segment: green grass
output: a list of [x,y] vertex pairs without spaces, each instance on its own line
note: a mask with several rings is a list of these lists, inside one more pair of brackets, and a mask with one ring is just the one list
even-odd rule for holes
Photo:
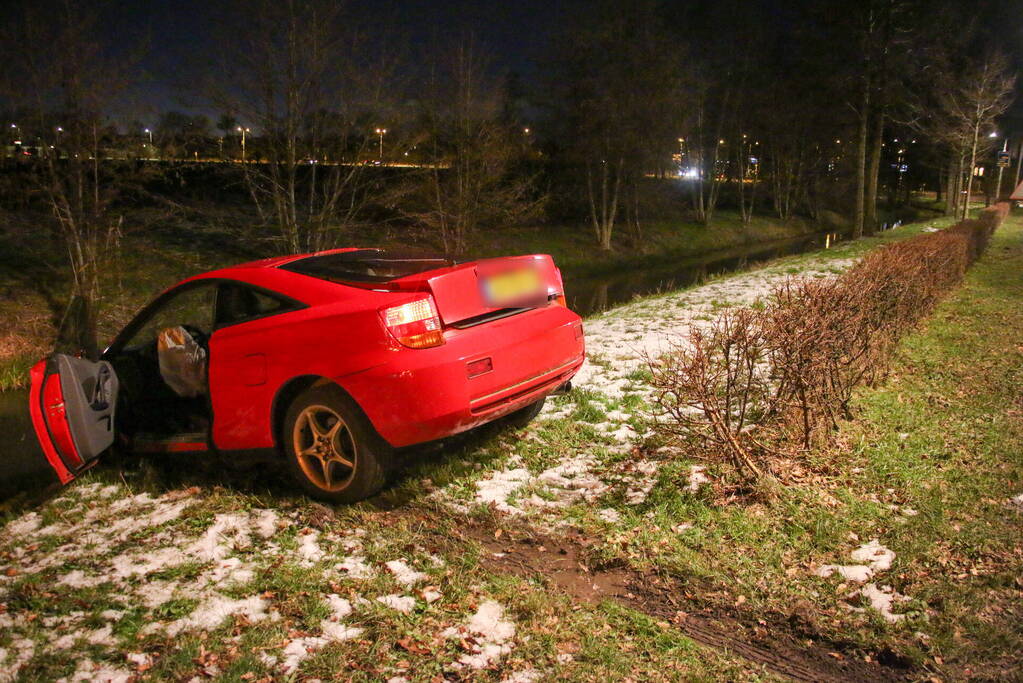
[[[822,472],[805,483],[783,488],[771,503],[731,504],[679,490],[685,463],[661,468],[660,483],[644,507],[626,509],[613,534],[594,522],[589,532],[604,535],[600,558],[663,570],[706,584],[711,601],[727,606],[741,596],[748,611],[789,614],[796,604],[820,632],[876,650],[890,648],[930,670],[961,675],[970,668],[996,678],[1020,665],[1018,654],[1023,648],[1018,578],[1023,572],[1020,529],[1023,512],[1008,504],[1009,497],[1023,493],[1023,348],[1020,344],[1023,311],[1023,220],[1012,216],[997,233],[988,252],[969,274],[964,286],[943,303],[920,331],[903,342],[889,381],[880,388],[861,391],[855,403],[855,421],[843,425],[838,443],[830,452],[810,454],[807,462]],[[904,624],[888,625],[874,614],[850,612],[842,603],[859,606],[860,598],[847,598],[857,585],[814,576],[812,569],[824,563],[853,564],[848,553],[874,537],[898,554],[894,566],[874,580],[912,598],[901,609],[909,615]],[[694,528],[681,535],[671,529],[683,520]]]

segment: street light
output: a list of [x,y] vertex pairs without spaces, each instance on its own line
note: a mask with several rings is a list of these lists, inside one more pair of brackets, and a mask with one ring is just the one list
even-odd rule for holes
[[236,130],[241,133],[241,145],[242,161],[246,161],[246,134],[251,130],[246,127],[237,126]]
[[381,161],[383,157],[383,144],[384,136],[388,131],[384,128],[376,128],[375,131],[379,138],[379,157]]
[[153,145],[153,140],[152,133],[151,129],[145,127],[144,131],[148,136],[149,138],[149,142],[151,148]]

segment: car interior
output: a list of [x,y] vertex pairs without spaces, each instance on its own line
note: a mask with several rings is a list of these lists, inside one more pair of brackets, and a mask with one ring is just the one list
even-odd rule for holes
[[207,376],[209,357],[209,340],[215,329],[294,309],[301,304],[243,284],[210,280],[187,285],[161,300],[126,330],[128,336],[108,359],[114,367],[121,384],[120,428],[138,442],[161,441],[188,441],[205,442],[210,426],[210,409]]
[[137,439],[149,437],[166,438],[176,435],[202,435],[202,442],[209,427],[209,411],[206,381],[206,366],[208,358],[208,341],[213,329],[216,286],[212,284],[183,289],[153,310],[118,351],[109,358],[121,382],[120,421],[121,430]]

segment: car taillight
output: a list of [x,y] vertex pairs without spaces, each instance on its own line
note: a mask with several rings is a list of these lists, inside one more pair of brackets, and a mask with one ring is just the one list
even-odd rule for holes
[[381,310],[381,315],[388,330],[397,341],[406,347],[420,349],[438,346],[444,343],[440,320],[432,296]]

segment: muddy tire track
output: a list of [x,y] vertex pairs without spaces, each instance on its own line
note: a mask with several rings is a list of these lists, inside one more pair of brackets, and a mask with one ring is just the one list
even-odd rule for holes
[[698,643],[764,666],[771,673],[798,681],[901,681],[910,679],[913,673],[901,666],[884,664],[884,655],[872,657],[873,661],[866,661],[846,644],[821,640],[793,625],[790,620],[779,619],[774,623],[747,623],[733,615],[713,612],[692,613],[693,603],[684,596],[695,588],[675,578],[659,576],[625,568],[591,568],[586,565],[586,540],[570,531],[555,537],[521,526],[510,529],[471,523],[460,527],[458,534],[461,540],[480,543],[484,550],[480,564],[489,571],[541,579],[582,602],[595,603],[608,599],[670,624]]

